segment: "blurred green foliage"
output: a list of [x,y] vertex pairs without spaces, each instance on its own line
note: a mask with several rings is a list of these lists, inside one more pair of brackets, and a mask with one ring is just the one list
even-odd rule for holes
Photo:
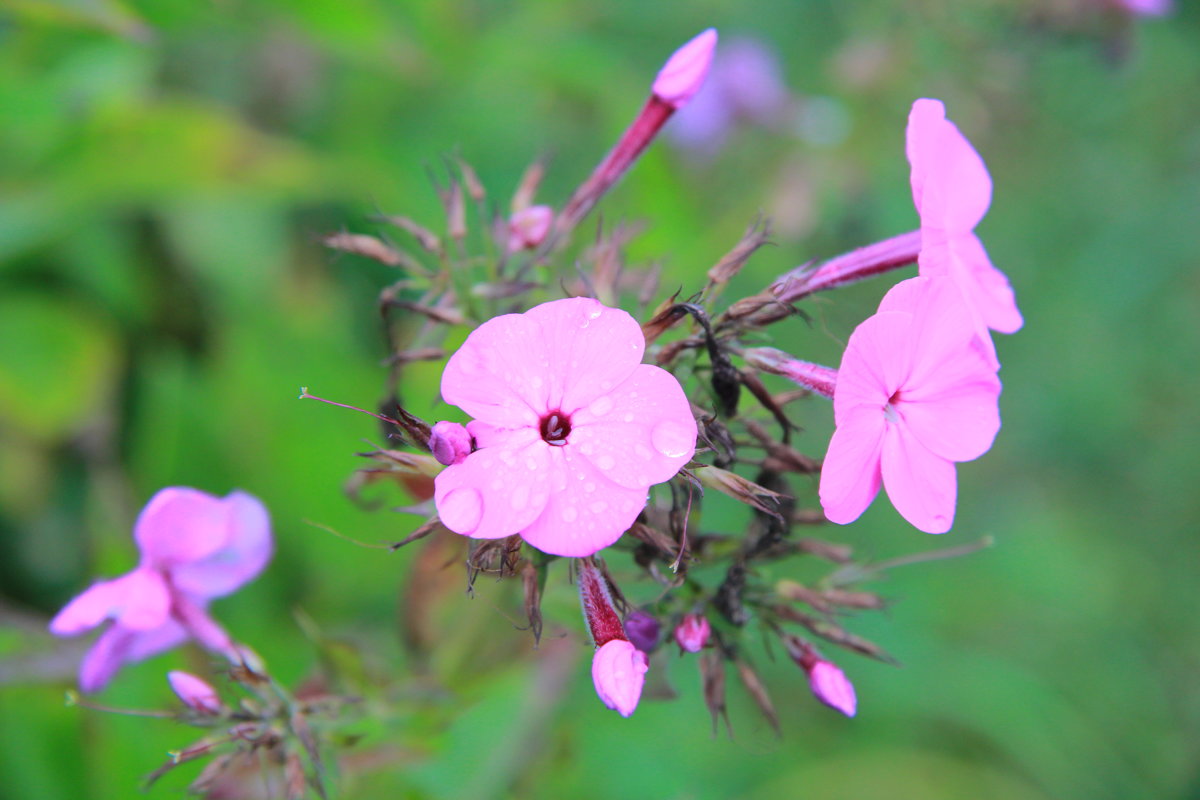
[[[561,569],[550,576],[545,613],[572,633],[531,652],[529,635],[514,629],[515,588],[482,580],[468,600],[454,571],[428,676],[411,690],[411,715],[360,723],[380,762],[346,777],[344,797],[553,797],[1096,798],[1200,796],[1200,623],[1195,612],[1200,461],[1196,444],[1200,175],[1200,8],[1185,2],[1167,19],[1130,21],[1089,0],[880,3],[563,3],[112,0],[10,0],[0,12],[0,648],[0,794],[16,798],[120,798],[193,733],[172,723],[63,707],[82,646],[43,633],[48,616],[95,576],[124,572],[135,558],[128,533],[139,506],[160,486],[183,483],[219,493],[240,487],[261,497],[273,511],[279,554],[264,578],[215,609],[288,682],[303,680],[318,660],[312,636],[364,674],[403,676],[418,669],[396,638],[419,550],[363,550],[308,524],[310,520],[367,542],[399,540],[415,518],[357,508],[341,492],[362,440],[380,438],[369,419],[295,399],[297,387],[370,407],[384,387],[376,296],[395,274],[375,263],[322,250],[318,235],[342,229],[374,231],[367,218],[380,210],[442,224],[432,183],[448,153],[466,157],[496,197],[506,197],[529,161],[551,156],[540,200],[560,204],[633,115],[663,57],[702,27],[759,38],[779,50],[791,90],[835,112],[845,134],[821,142],[792,131],[743,131],[713,162],[697,163],[659,142],[603,206],[605,218],[650,221],[632,256],[665,263],[666,286],[692,291],[760,209],[775,218],[776,246],[757,254],[727,297],[756,290],[788,267],[914,228],[902,133],[912,99],[937,96],[984,156],[996,181],[993,208],[979,230],[997,265],[1009,272],[1028,324],[1001,342],[1004,430],[986,459],[960,468],[960,511],[950,544],[992,534],[996,547],[961,561],[905,568],[881,587],[896,605],[855,625],[901,658],[903,669],[843,658],[860,694],[860,717],[850,722],[815,704],[793,664],[761,661],[784,727],[777,740],[737,685],[730,688],[735,739],[712,735],[693,661],[659,655],[653,665],[680,698],[645,702],[629,721],[603,709],[591,691],[572,592]],[[873,281],[810,304],[814,324],[792,323],[776,345],[827,364],[888,285]],[[166,668],[207,669],[204,655],[186,649],[126,669],[102,699],[113,707],[167,707]],[[881,501],[857,525],[836,532],[866,553],[886,557],[931,546]],[[405,396],[415,412],[432,415],[437,373],[414,371]],[[820,455],[829,412],[812,403],[801,447]],[[188,765],[153,791],[175,795],[197,771]],[[297,614],[320,626],[306,636]]]

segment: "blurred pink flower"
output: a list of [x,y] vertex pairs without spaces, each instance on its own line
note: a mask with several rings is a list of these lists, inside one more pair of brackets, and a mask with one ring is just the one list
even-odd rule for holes
[[1135,16],[1163,16],[1169,14],[1173,9],[1173,0],[1108,0],[1114,7]]
[[709,70],[718,38],[717,30],[710,28],[705,30],[676,50],[660,70],[652,86],[652,92],[655,97],[673,107],[677,110],[694,97],[704,82]]
[[828,661],[818,660],[808,670],[810,686],[815,697],[823,703],[850,717],[856,716],[856,694],[852,684],[839,667]]
[[929,533],[943,533],[951,528],[956,504],[955,462],[974,460],[989,449],[1000,426],[997,400],[1001,387],[993,360],[974,326],[957,288],[945,278],[913,278],[897,284],[884,298],[877,313],[859,325],[850,338],[837,374],[833,403],[836,426],[820,476],[820,498],[827,518],[842,525],[856,520],[875,497],[882,481],[895,508],[915,527]]
[[648,666],[647,656],[627,640],[613,639],[602,646],[595,652],[592,669],[593,679],[598,696],[607,707],[615,710],[623,716],[628,717],[636,710],[643,687]]
[[206,714],[219,715],[223,709],[218,695],[214,688],[201,678],[183,671],[170,671],[167,676],[171,687],[174,692],[184,704],[196,711]]
[[507,247],[510,253],[525,249],[533,249],[542,243],[550,229],[554,217],[553,209],[545,205],[536,205],[524,208],[512,214],[508,224],[508,242]]
[[686,614],[674,632],[674,639],[682,651],[694,653],[698,652],[706,646],[711,635],[711,625],[704,616],[693,614]]
[[85,691],[97,691],[107,684],[122,664],[139,661],[194,638],[207,648],[237,658],[232,640],[206,611],[209,600],[230,593],[259,574],[271,557],[272,546],[268,513],[259,500],[239,491],[220,499],[192,488],[172,487],[160,490],[139,514],[133,533],[142,555],[137,569],[121,577],[95,584],[65,606],[50,623],[50,632],[62,636],[76,635],[113,619],[113,624],[96,641],[80,666],[80,686]]
[[585,297],[543,303],[524,313],[495,317],[474,330],[448,362],[441,381],[442,398],[476,418],[467,425],[478,449],[436,477],[435,501],[442,523],[452,531],[475,538],[501,538],[519,533],[525,541],[544,552],[564,556],[587,556],[613,543],[634,521],[646,503],[648,487],[671,479],[693,456],[698,429],[679,381],[663,369],[640,363],[645,345],[640,326],[626,313]]
[[973,232],[991,204],[992,181],[980,156],[954,124],[946,119],[944,106],[939,100],[917,99],[911,108],[906,137],[906,153],[911,166],[911,184],[915,204],[920,216],[922,241],[919,262],[920,276],[927,277],[949,275],[961,289],[976,317],[977,325],[1006,333],[1016,332],[1024,324],[1011,287],[1003,273],[994,268],[982,244]]

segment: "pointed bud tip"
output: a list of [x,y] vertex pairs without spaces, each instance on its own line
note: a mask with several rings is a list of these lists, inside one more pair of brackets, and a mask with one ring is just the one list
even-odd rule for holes
[[857,704],[855,689],[852,684],[839,667],[829,662],[818,660],[809,670],[810,685],[816,699],[849,717],[855,717]]
[[592,671],[595,688],[600,699],[609,708],[615,710],[624,717],[629,717],[637,708],[648,668],[648,657],[627,640],[614,639],[597,649],[593,659]]
[[652,87],[652,93],[660,100],[677,109],[687,103],[699,90],[707,75],[718,38],[717,30],[709,28],[698,35],[674,52],[659,72]]

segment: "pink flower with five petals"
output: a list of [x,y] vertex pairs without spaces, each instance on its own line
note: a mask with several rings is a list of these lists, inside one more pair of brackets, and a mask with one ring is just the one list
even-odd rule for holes
[[170,487],[157,492],[138,516],[133,534],[141,552],[139,567],[124,576],[95,584],[66,605],[49,624],[52,633],[62,636],[76,635],[112,619],[113,624],[99,637],[83,660],[79,677],[82,690],[91,692],[104,688],[122,664],[142,660],[194,638],[210,650],[239,658],[230,636],[206,613],[209,600],[228,594],[258,575],[270,559],[272,548],[269,517],[260,500],[239,491],[221,499],[192,488]]
[[564,556],[587,556],[613,543],[634,521],[647,501],[648,487],[671,479],[693,456],[698,429],[679,381],[662,368],[641,364],[645,343],[639,324],[627,313],[585,297],[546,302],[524,313],[498,316],[477,327],[448,362],[441,381],[442,398],[475,417],[467,426],[477,449],[436,476],[435,501],[442,523],[452,531],[475,538],[500,538],[519,533],[526,542],[547,553]]
[[946,278],[913,278],[897,284],[884,298],[877,313],[859,325],[849,339],[836,380],[833,402],[836,428],[820,476],[820,497],[827,519],[844,525],[857,519],[884,485],[895,508],[915,527],[929,533],[945,533],[952,525],[956,502],[955,462],[974,460],[989,449],[1000,426],[997,398],[1002,388],[989,350],[980,337],[956,287]]
[[991,178],[980,156],[954,124],[946,119],[944,105],[935,99],[919,99],[912,105],[906,135],[906,153],[911,166],[911,183],[914,201],[921,219],[920,276],[927,277],[949,275],[959,287],[972,309],[982,333],[987,327],[1003,333],[1013,333],[1022,327],[1023,322],[1007,277],[993,266],[987,253],[974,231],[990,205],[992,190]]

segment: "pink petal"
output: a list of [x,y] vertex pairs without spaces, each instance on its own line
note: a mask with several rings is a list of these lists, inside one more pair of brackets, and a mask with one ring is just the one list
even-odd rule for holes
[[547,398],[551,387],[547,346],[542,330],[528,315],[508,314],[490,319],[475,329],[448,361],[441,379],[441,394],[445,401],[462,409],[475,418],[500,427],[536,426],[540,415],[549,409]]
[[833,404],[836,423],[840,426],[847,415],[860,408],[869,408],[881,412],[891,396],[902,384],[910,370],[910,330],[912,322],[910,314],[887,310],[881,305],[880,311],[860,324],[850,337],[837,374]]
[[954,462],[969,461],[979,457],[990,448],[1001,425],[997,401],[999,383],[992,375],[992,381],[965,383],[953,390],[921,400],[907,400],[897,405],[897,411],[913,434],[922,444],[939,457]]
[[809,672],[810,686],[815,696],[822,702],[849,717],[855,716],[857,703],[854,687],[842,670],[832,663],[822,660],[816,662]]
[[543,410],[561,409],[571,415],[609,392],[629,377],[642,358],[645,342],[640,326],[626,311],[607,307],[592,298],[569,298],[541,304],[527,311],[524,316],[537,324],[548,360],[539,377],[544,379],[549,389]]
[[695,451],[697,426],[686,397],[677,379],[661,368],[648,365],[638,365],[625,380],[572,415],[572,430],[566,447],[585,457],[611,481],[625,488],[640,489],[669,480],[691,459]]
[[592,672],[595,688],[600,699],[608,708],[616,710],[624,717],[628,717],[636,710],[645,681],[644,676],[648,669],[648,660],[645,654],[638,650],[627,640],[614,639],[599,648],[594,655]]
[[1006,276],[993,266],[985,249],[976,235],[970,234],[954,238],[949,244],[952,265],[951,274],[955,277],[971,305],[975,308],[988,328],[1007,334],[1014,333],[1023,326],[1023,318],[1017,307],[1013,290]]
[[171,571],[172,582],[180,591],[206,598],[219,597],[230,593],[257,576],[271,559],[273,547],[269,516],[266,508],[257,498],[242,492],[234,492],[219,501],[224,514],[221,524],[226,532],[224,546],[200,560],[180,564]]
[[[961,379],[959,371],[947,371],[948,363],[963,358],[963,353],[978,353],[978,348],[973,345],[978,333],[969,305],[955,282],[947,278],[916,277],[900,282],[889,291],[880,304],[880,311],[907,312],[912,315],[909,330],[902,343],[908,354],[909,371],[895,388],[905,395],[921,391],[934,391],[957,384]],[[971,360],[983,373],[992,368],[983,360]]]
[[222,710],[222,706],[219,696],[214,688],[201,678],[183,671],[174,670],[168,672],[167,677],[172,690],[184,704],[196,711],[206,714],[219,714]]
[[199,490],[185,487],[168,487],[157,492],[142,510],[135,524],[134,537],[142,553],[144,562],[156,567],[165,568],[207,557],[225,545],[229,532],[225,524],[227,511],[222,500]]
[[830,442],[820,475],[819,495],[826,517],[836,523],[847,524],[857,519],[870,504],[877,494],[881,483],[880,463],[885,424],[882,409],[871,409],[863,407],[847,414],[837,427]]
[[956,475],[953,463],[936,455],[922,444],[903,423],[889,424],[883,440],[881,459],[883,481],[889,498],[896,509],[910,523],[926,533],[943,533],[949,530],[953,521],[956,503]]
[[967,233],[974,229],[986,212],[990,204],[992,189],[991,179],[980,156],[952,122],[944,118],[944,107],[939,100],[920,99],[913,104],[906,137],[906,149],[912,168],[911,178],[914,200],[921,218],[921,227],[944,231],[950,234]]
[[94,692],[104,688],[123,664],[139,661],[183,643],[187,637],[182,627],[171,619],[159,627],[145,631],[134,631],[115,624],[100,636],[85,656],[81,664],[79,675],[81,689],[86,692]]
[[447,467],[435,478],[435,501],[442,523],[452,531],[475,538],[501,538],[517,533],[534,521],[546,506],[551,478],[551,465],[548,451],[555,448],[541,440],[534,429],[524,428],[511,433],[505,445],[486,447],[470,454],[461,463]]
[[579,557],[590,555],[618,540],[633,523],[645,505],[647,498],[646,483],[632,489],[615,484],[573,445],[549,448],[550,468],[546,471],[545,485],[551,493],[540,516],[521,531],[522,538],[532,546],[548,554]]
[[51,633],[63,636],[74,635],[96,626],[108,618],[118,619],[122,626],[132,630],[147,630],[163,624],[167,619],[170,608],[170,600],[167,588],[160,575],[151,570],[140,568],[114,580],[97,583],[71,601],[50,623]]

